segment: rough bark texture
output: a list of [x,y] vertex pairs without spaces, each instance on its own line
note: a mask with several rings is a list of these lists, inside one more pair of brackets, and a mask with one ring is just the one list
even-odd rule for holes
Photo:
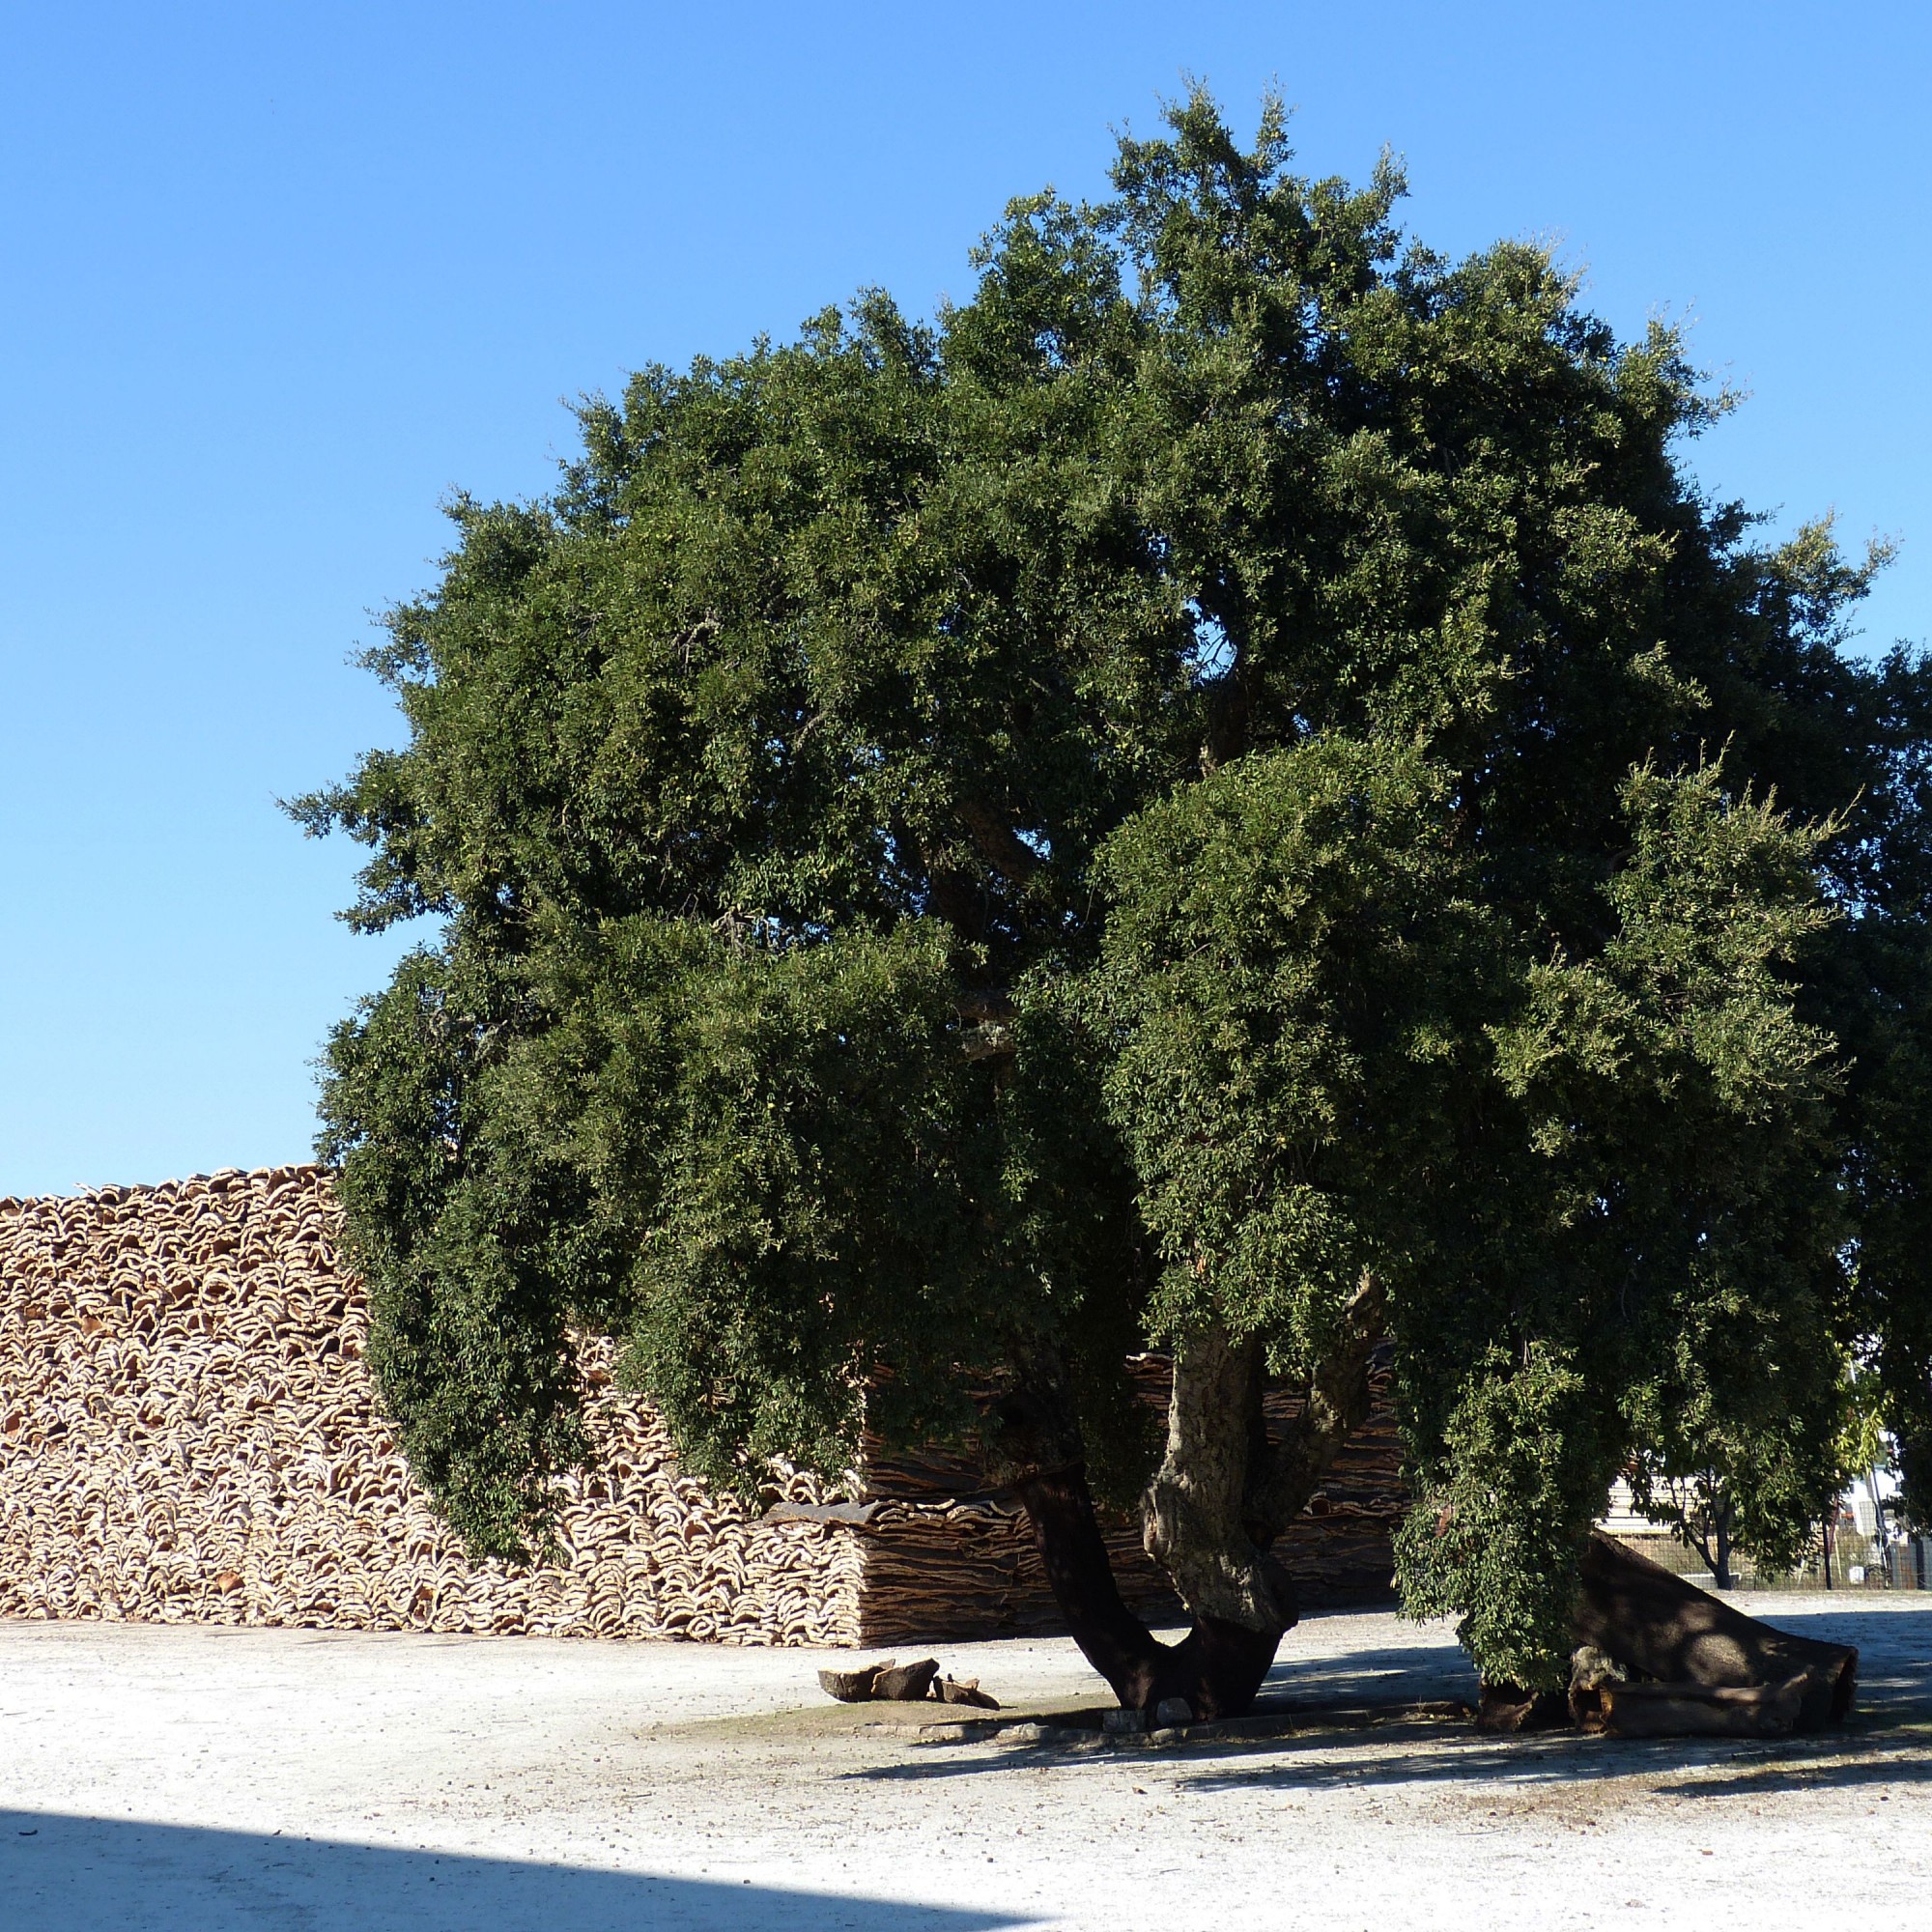
[[[1170,1575],[1194,1616],[1278,1637],[1298,1620],[1292,1581],[1265,1550],[1273,1530],[1256,1523],[1248,1506],[1256,1454],[1252,1418],[1257,1403],[1260,1342],[1236,1342],[1217,1323],[1184,1338],[1176,1349],[1166,1455],[1144,1498],[1145,1542],[1149,1554]],[[1257,1542],[1254,1528],[1264,1527],[1264,1542]]]
[[1857,1687],[1858,1650],[1794,1635],[1747,1616],[1603,1533],[1594,1531],[1583,1563],[1583,1586],[1575,1623],[1577,1639],[1604,1652],[1634,1672],[1665,1685],[1686,1685],[1713,1690],[1758,1689],[1804,1679],[1796,1723],[1804,1731],[1842,1722],[1851,1713]]
[[1121,1599],[1087,1485],[1065,1373],[1048,1361],[1017,1363],[1010,1392],[996,1406],[988,1447],[995,1469],[1026,1508],[1044,1568],[1070,1634],[1126,1708],[1149,1711],[1177,1698],[1198,1719],[1238,1716],[1252,1706],[1284,1634],[1298,1620],[1293,1584],[1269,1548],[1286,1522],[1306,1505],[1350,1432],[1367,1417],[1371,1402],[1370,1371],[1384,1313],[1379,1296],[1365,1283],[1347,1314],[1338,1347],[1314,1378],[1306,1404],[1278,1444],[1270,1444],[1263,1407],[1262,1346],[1210,1323],[1183,1338],[1175,1350],[1166,1455],[1144,1498],[1145,1548],[1173,1579],[1195,1622],[1179,1645],[1162,1645]]
[[1265,1459],[1253,1466],[1244,1513],[1257,1538],[1272,1542],[1302,1510],[1320,1487],[1344,1444],[1367,1420],[1372,1403],[1371,1368],[1384,1342],[1386,1302],[1378,1285],[1365,1277],[1346,1312],[1337,1344],[1313,1378],[1304,1406]]
[[1149,1709],[1166,1649],[1122,1600],[1094,1509],[1082,1463],[1056,1469],[1033,1471],[1018,1478],[1012,1487],[1026,1510],[1047,1577],[1067,1627],[1085,1656],[1127,1708]]
[[1629,1683],[1605,1685],[1601,1691],[1598,1709],[1584,1719],[1585,1727],[1623,1737],[1692,1736],[1778,1737],[1800,1728],[1807,1680],[1801,1676],[1784,1683],[1752,1688],[1707,1688],[1674,1684]]

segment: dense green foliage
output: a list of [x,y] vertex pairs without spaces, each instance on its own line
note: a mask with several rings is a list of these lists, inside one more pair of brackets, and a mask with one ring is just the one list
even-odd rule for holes
[[1245,152],[1200,96],[1157,141],[1122,142],[1108,206],[1019,201],[980,251],[976,294],[924,327],[872,294],[786,345],[635,378],[621,402],[583,412],[584,450],[545,503],[454,506],[460,538],[433,595],[396,610],[371,665],[398,694],[410,741],[297,809],[369,844],[358,925],[434,916],[438,933],[330,1043],[323,1131],[377,1311],[376,1363],[411,1457],[479,1548],[517,1549],[581,1443],[565,1335],[574,1322],[617,1332],[698,1468],[748,1487],[774,1454],[840,1468],[865,1420],[891,1440],[971,1428],[967,1373],[1051,1351],[1068,1362],[1090,1442],[1138,1477],[1116,1374],[1122,1350],[1210,1318],[1264,1340],[1276,1374],[1310,1376],[1364,1275],[1384,1290],[1419,1502],[1400,1546],[1410,1603],[1458,1613],[1485,1668],[1532,1683],[1552,1674],[1579,1536],[1619,1467],[1728,1471],[1747,1546],[1780,1549],[1831,1489],[1845,1349],[1881,1362],[1901,1428],[1932,1447],[1927,1141],[1930,678],[1917,658],[1848,655],[1841,628],[1865,581],[1818,529],[1766,550],[1743,511],[1700,497],[1677,449],[1713,412],[1667,330],[1619,345],[1543,250],[1515,243],[1451,263],[1398,236],[1392,170],[1360,191],[1293,176],[1276,110]]
[[1305,1376],[1329,1349],[1343,1311],[1364,1274],[1402,1284],[1406,1307],[1427,1272],[1407,1183],[1454,1156],[1444,1135],[1468,1022],[1483,1013],[1485,922],[1466,895],[1466,857],[1442,836],[1450,779],[1412,749],[1322,735],[1287,750],[1258,751],[1144,809],[1102,848],[1099,881],[1113,907],[1102,946],[1101,1021],[1118,1042],[1104,1090],[1139,1182],[1140,1209],[1162,1264],[1144,1319],[1157,1335],[1219,1318],[1238,1336],[1260,1334],[1280,1373]]

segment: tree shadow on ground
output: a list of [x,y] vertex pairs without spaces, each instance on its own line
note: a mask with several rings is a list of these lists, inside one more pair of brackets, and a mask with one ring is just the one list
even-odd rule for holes
[[1460,1647],[1420,1636],[1411,1644],[1383,1644],[1336,1656],[1295,1657],[1291,1649],[1270,1670],[1256,1702],[1261,1709],[1291,1709],[1311,1704],[1342,1706],[1457,1699],[1473,1703],[1480,1690],[1474,1667]]
[[357,1844],[194,1829],[63,1814],[0,1811],[0,1932],[272,1932],[354,1926],[357,1932],[765,1932],[776,1924],[791,1932],[993,1932],[1036,1922],[1010,1914],[780,1889],[721,1880],[696,1880]]
[[1676,1777],[1680,1783],[1654,1785],[1665,1793],[1714,1795],[1782,1787],[1932,1782],[1932,1726],[1909,1723],[1776,1740],[1692,1738],[1630,1740],[1559,1733],[1495,1738],[1445,1722],[1382,1722],[1347,1727],[1311,1723],[1309,1728],[1282,1737],[1104,1748],[1081,1741],[923,1747],[919,1759],[845,1774],[863,1781],[918,1782],[1057,1764],[1110,1765],[1118,1770],[1161,1767],[1197,1790],[1272,1787],[1311,1792],[1427,1784],[1545,1786],[1610,1779]]
[[1627,1740],[1561,1733],[1495,1740],[1468,1732],[1446,1738],[1437,1726],[1359,1734],[1311,1734],[1283,1742],[1293,1748],[1264,1758],[1252,1750],[1246,1762],[1219,1761],[1183,1780],[1201,1790],[1265,1786],[1307,1790],[1442,1783],[1528,1787],[1634,1778],[1668,1796],[1714,1796],[1782,1788],[1932,1782],[1932,1733],[1918,1727],[1767,1740],[1693,1738]]
[[[1932,1781],[1932,1595],[1923,1605],[1778,1610],[1770,1620],[1795,1634],[1860,1645],[1861,1709],[1851,1727],[1831,1733],[1772,1740],[1694,1738],[1625,1740],[1558,1732],[1500,1738],[1479,1734],[1468,1723],[1402,1720],[1396,1712],[1404,1701],[1475,1695],[1475,1679],[1461,1653],[1428,1641],[1306,1660],[1287,1659],[1270,1673],[1261,1706],[1304,1715],[1305,1728],[1270,1738],[1191,1740],[1169,1746],[1127,1745],[1111,1747],[1081,1740],[923,1747],[918,1760],[850,1774],[871,1779],[918,1781],[1082,1757],[1105,1749],[1098,1761],[1122,1766],[1157,1762],[1180,1771],[1186,1783],[1200,1789],[1263,1786],[1314,1789],[1425,1783],[1548,1785],[1609,1778],[1678,1778],[1652,1788],[1672,1795],[1723,1796],[1781,1788]],[[1388,1707],[1391,1716],[1378,1721],[1323,1721],[1319,1706]]]

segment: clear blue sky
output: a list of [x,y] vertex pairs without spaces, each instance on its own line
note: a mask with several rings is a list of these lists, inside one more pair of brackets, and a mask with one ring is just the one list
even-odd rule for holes
[[1707,482],[1791,521],[1834,508],[1849,538],[1892,533],[1903,551],[1867,612],[1870,642],[1932,636],[1932,388],[1926,343],[1932,11],[1910,5],[1260,4],[888,6],[497,4],[13,7],[0,65],[0,1194],[303,1158],[312,1133],[313,1057],[329,1025],[385,975],[397,943],[354,939],[330,918],[348,895],[354,848],[303,842],[272,801],[341,774],[361,748],[394,738],[393,717],[347,656],[368,639],[368,613],[431,581],[446,493],[540,494],[573,438],[565,398],[616,385],[639,362],[735,349],[870,282],[918,310],[967,287],[966,250],[1009,196],[1042,185],[1097,194],[1116,125],[1149,128],[1185,71],[1206,77],[1245,125],[1270,78],[1293,103],[1303,166],[1360,177],[1385,143],[1407,159],[1412,229],[1454,251],[1507,234],[1549,237],[1588,276],[1591,302],[1626,332],[1656,312],[1692,319],[1698,359],[1753,396],[1694,456]]

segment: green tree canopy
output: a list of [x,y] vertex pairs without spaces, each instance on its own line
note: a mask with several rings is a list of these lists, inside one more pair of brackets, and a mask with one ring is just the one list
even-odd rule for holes
[[[841,1470],[865,1423],[890,1441],[977,1434],[1056,1549],[1082,1536],[1081,1465],[1145,1501],[1149,1540],[1198,1616],[1193,1663],[1103,1663],[1124,1694],[1238,1703],[1227,1647],[1266,1658],[1294,1608],[1267,1548],[1362,1411],[1371,1351],[1390,1350],[1417,1502],[1399,1548],[1410,1604],[1456,1612],[1485,1671],[1524,1685],[1554,1680],[1580,1540],[1619,1468],[1724,1467],[1747,1543],[1781,1548],[1828,1489],[1845,1348],[1882,1356],[1902,1432],[1932,1446],[1926,1154],[1932,680],[1920,659],[1851,654],[1843,626],[1868,577],[1815,527],[1778,548],[1693,483],[1681,445],[1718,412],[1667,328],[1620,344],[1544,248],[1512,242],[1453,262],[1400,235],[1393,166],[1360,188],[1295,176],[1277,105],[1247,149],[1198,93],[1156,139],[1122,141],[1109,203],[1018,200],[979,251],[972,298],[920,324],[876,292],[736,358],[648,370],[582,412],[583,450],[544,502],[453,505],[459,539],[432,594],[395,609],[370,665],[398,695],[410,737],[295,809],[367,844],[356,926],[434,917],[437,932],[330,1042],[322,1132],[375,1307],[375,1364],[411,1458],[478,1549],[522,1549],[582,1440],[569,1329],[613,1332],[697,1470],[750,1489],[773,1455]],[[1173,1351],[1178,1388],[1164,1450],[1137,1435],[1121,1358],[1150,1342]],[[1302,1424],[1273,1442],[1250,1426],[1267,1376],[1308,1390]],[[988,1416],[968,1396],[986,1377],[1010,1399]]]

